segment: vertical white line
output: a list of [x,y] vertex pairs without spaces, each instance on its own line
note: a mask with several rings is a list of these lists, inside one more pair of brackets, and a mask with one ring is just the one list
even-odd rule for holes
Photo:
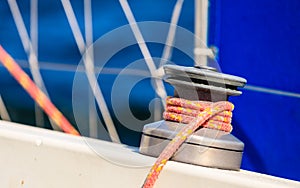
[[83,36],[81,32],[76,18],[71,4],[69,0],[61,0],[63,7],[73,34],[77,45],[82,56],[83,56],[83,60],[86,71],[86,72],[90,86],[92,89],[101,113],[105,123],[108,130],[109,135],[113,142],[120,143],[120,140],[117,132],[111,117],[107,106],[103,95],[94,72],[91,58],[88,54],[87,52],[85,55],[86,49],[86,44],[85,44]]
[[[30,36],[32,45],[32,49],[33,53],[35,53],[38,60],[38,0],[31,0],[30,13]],[[42,110],[36,102],[35,104],[35,111],[36,125],[40,127],[43,127],[44,125],[44,121],[43,112]],[[32,53],[31,51],[30,53]]]
[[[127,1],[128,0],[119,0],[119,1],[127,19],[130,25],[132,31],[136,39],[143,56],[150,72],[152,76],[156,75],[156,71],[157,71],[154,61],[147,46],[140,30],[137,24],[133,14]],[[167,96],[163,83],[161,80],[155,79],[155,90],[158,95],[162,100],[162,102],[165,108],[165,100]]]
[[85,33],[86,43],[87,47],[91,47],[89,46],[93,44],[93,33],[92,16],[92,7],[91,0],[84,0],[84,15],[85,29]]
[[2,120],[11,121],[9,114],[3,101],[1,95],[0,96],[0,118],[1,116]]
[[38,58],[38,0],[31,0],[30,17],[30,35],[32,46],[32,48]]
[[201,49],[207,47],[202,45],[207,45],[207,41],[208,23],[208,0],[195,0],[195,37],[198,39],[195,39],[195,49],[194,51],[195,65],[203,66],[207,66],[207,56],[200,54],[196,53]]
[[[164,64],[166,64],[171,57],[173,47],[176,31],[176,29],[180,15],[182,7],[184,0],[177,0],[177,1],[174,7],[171,19],[170,27],[168,33],[165,46],[164,47],[162,57],[160,61],[159,68],[160,70]],[[154,116],[154,120],[157,121],[160,119],[162,114],[160,106],[161,105],[159,101],[155,101],[154,106],[155,111]]]
[[182,7],[184,0],[177,0],[177,1],[174,8],[172,15],[169,31],[167,37],[166,43],[164,47],[162,58],[160,62],[160,66],[162,66],[171,58],[172,48],[173,45],[176,32],[176,29],[181,12]]
[[[91,58],[87,58],[86,61],[91,60],[91,71],[94,72],[94,54],[93,39],[93,35],[92,16],[92,4],[91,0],[84,0],[84,15],[85,31],[85,35],[86,45],[89,50],[86,51],[87,55]],[[93,92],[90,88],[89,91],[89,136],[97,139],[98,135],[97,118],[97,114],[95,106],[95,102]]]

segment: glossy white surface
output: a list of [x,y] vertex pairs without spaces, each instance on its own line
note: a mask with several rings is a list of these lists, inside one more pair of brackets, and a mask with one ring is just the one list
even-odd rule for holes
[[[61,133],[9,122],[0,121],[0,188],[12,187],[33,188],[67,187],[78,188],[84,187],[88,188],[99,187],[140,187],[151,166],[154,162],[155,158],[145,156],[135,152],[135,148],[130,148],[124,145],[110,143],[108,142],[81,137],[77,137]],[[159,178],[155,187],[223,187],[233,188],[236,187],[270,187],[274,188],[291,187],[300,187],[300,183],[293,181],[242,170],[238,172],[215,169],[191,165],[170,161],[166,165]]]

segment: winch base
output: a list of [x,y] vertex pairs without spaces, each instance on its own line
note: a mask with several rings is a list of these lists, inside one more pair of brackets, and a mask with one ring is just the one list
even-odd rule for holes
[[[225,169],[232,170],[239,170],[241,163],[244,146],[242,142],[231,134],[221,131],[210,129],[205,128],[201,128],[198,130],[186,140],[180,148],[174,155],[170,160],[177,161],[197,165],[215,168]],[[159,121],[144,126],[140,148],[140,153],[154,157],[158,157],[159,155],[167,145],[175,136],[184,125],[184,124],[167,121]]]

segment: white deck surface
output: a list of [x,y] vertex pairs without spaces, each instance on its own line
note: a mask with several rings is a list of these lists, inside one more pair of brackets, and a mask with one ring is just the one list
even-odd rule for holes
[[[60,187],[67,188],[71,188],[128,187],[141,187],[145,177],[150,169],[150,165],[154,163],[155,158],[145,156],[133,151],[134,149],[126,146],[82,137],[77,137],[58,132],[2,121],[0,121],[0,188],[56,188]],[[215,169],[191,165],[169,161],[160,176],[155,187],[159,187],[163,188],[170,187],[207,187],[211,188],[218,187],[226,188],[245,187],[260,187],[264,188],[269,187],[275,188],[290,187],[296,187],[300,188],[299,182],[274,177],[242,170],[240,172]]]

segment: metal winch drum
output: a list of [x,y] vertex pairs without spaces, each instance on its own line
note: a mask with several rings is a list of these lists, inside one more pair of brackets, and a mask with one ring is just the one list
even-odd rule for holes
[[[246,80],[240,77],[221,73],[210,67],[186,67],[174,65],[164,65],[165,76],[164,80],[172,85],[175,89],[174,96],[185,99],[192,100],[210,101],[214,102],[228,100],[228,96],[237,96],[243,93],[237,90],[238,87],[242,87],[246,84]],[[244,145],[241,141],[231,134],[226,132],[202,127],[190,136],[173,156],[171,160],[192,164],[216,168],[234,170],[239,170],[241,163]],[[180,123],[162,120],[157,122],[151,123],[144,126],[141,140],[140,151],[143,154],[158,157],[159,155],[167,145],[184,125]]]

